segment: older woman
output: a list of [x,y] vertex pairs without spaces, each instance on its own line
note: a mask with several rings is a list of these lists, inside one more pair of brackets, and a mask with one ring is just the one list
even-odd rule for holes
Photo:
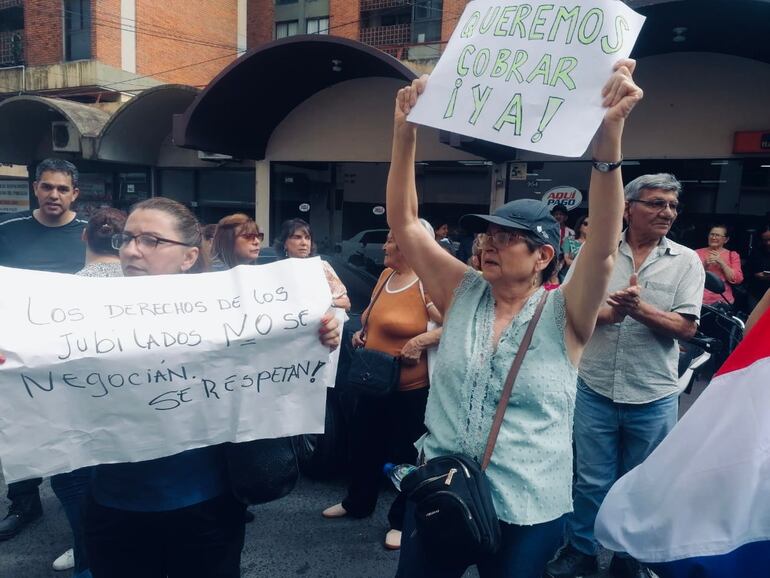
[[[478,563],[480,576],[539,578],[563,539],[563,516],[571,511],[572,457],[571,433],[578,363],[595,326],[600,306],[604,300],[620,237],[624,200],[620,170],[621,137],[625,119],[643,94],[631,79],[635,61],[619,61],[603,92],[606,114],[593,142],[594,167],[588,192],[591,218],[603,225],[587,238],[569,281],[549,294],[513,390],[489,467],[486,471],[502,533],[501,549]],[[481,460],[504,381],[555,264],[560,236],[559,226],[544,204],[533,200],[516,200],[503,206],[490,215],[466,215],[460,222],[465,229],[482,233],[482,272],[471,270],[439,249],[418,222],[415,171],[416,127],[405,119],[425,87],[428,77],[422,77],[397,93],[392,159],[387,187],[387,217],[396,242],[446,320],[426,410],[426,433],[417,444],[426,459],[457,452]],[[429,559],[418,535],[414,533],[414,514],[412,505],[407,509],[399,569],[400,577],[462,576],[465,567],[437,568]]]
[[[372,292],[372,301],[361,317],[366,329],[365,336],[360,330],[353,335],[353,346],[371,348],[401,358],[401,370],[398,391],[385,399],[362,396],[359,400],[353,418],[351,437],[352,441],[352,477],[345,499],[321,512],[325,518],[335,518],[344,516],[367,517],[374,511],[383,478],[382,469],[384,463],[415,463],[417,455],[413,443],[425,432],[424,423],[425,404],[428,395],[429,375],[426,350],[439,342],[441,329],[428,330],[429,320],[440,324],[441,318],[418,277],[409,265],[390,232],[383,247],[385,268]],[[400,548],[406,498],[400,493],[391,506],[388,516],[390,527],[385,540],[386,549]]]
[[[82,468],[75,471],[51,476],[51,488],[61,503],[73,534],[73,548],[68,550],[56,559],[53,564],[53,570],[66,570],[74,567],[73,578],[91,578],[89,566],[84,546],[83,527],[81,513],[82,504],[89,488],[92,468]],[[90,217],[88,225],[83,229],[82,238],[85,243],[86,260],[84,268],[77,272],[77,275],[91,277],[120,277],[122,273],[118,251],[112,247],[112,237],[123,231],[127,216],[123,211],[113,208],[103,208],[98,210]]]
[[264,235],[260,231],[255,221],[245,214],[237,213],[223,218],[218,222],[212,243],[211,252],[213,257],[211,268],[216,271],[226,270],[241,264],[254,264],[259,254]]
[[722,296],[704,288],[703,304],[712,304],[718,302],[723,302],[723,296],[731,305],[734,301],[732,287],[743,282],[743,275],[740,256],[737,252],[726,249],[725,245],[729,240],[727,225],[719,224],[711,227],[708,236],[708,246],[696,250],[696,253],[701,260],[706,271],[713,273],[724,282],[725,290]]
[[[305,258],[316,255],[316,251],[312,236],[312,231],[308,222],[298,218],[283,221],[280,234],[275,243],[276,252],[280,258]],[[345,286],[329,263],[322,260],[323,267],[332,296],[334,306],[349,311],[352,306]]]
[[[90,497],[85,508],[85,529],[87,550],[94,578],[112,578],[146,576],[199,576],[236,577],[240,575],[240,554],[244,539],[244,506],[235,499],[230,490],[222,446],[209,446],[154,460],[132,463],[105,464],[95,467]],[[113,238],[114,247],[119,248],[122,268],[126,277],[200,272],[206,269],[205,258],[201,251],[202,236],[198,222],[187,207],[169,199],[153,198],[133,206],[123,232]],[[322,321],[321,342],[336,347],[339,337],[337,323],[329,313]]]

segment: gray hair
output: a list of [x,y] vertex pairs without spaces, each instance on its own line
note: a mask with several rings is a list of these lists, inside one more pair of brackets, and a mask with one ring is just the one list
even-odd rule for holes
[[681,194],[682,188],[681,184],[672,174],[664,173],[650,174],[640,176],[628,183],[625,187],[624,192],[626,201],[635,200],[639,199],[642,191],[646,189],[651,190],[656,189],[675,193],[677,197]]
[[430,223],[425,219],[420,217],[419,221],[420,223],[423,227],[431,236],[431,237],[435,238],[435,233],[434,229]]
[[35,176],[35,180],[39,181],[44,172],[58,172],[67,174],[71,177],[73,188],[78,188],[79,182],[79,172],[75,165],[67,160],[56,158],[47,158],[39,163],[36,168]]

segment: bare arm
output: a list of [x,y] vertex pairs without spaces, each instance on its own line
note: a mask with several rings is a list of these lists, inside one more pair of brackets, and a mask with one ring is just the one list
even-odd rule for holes
[[445,313],[451,302],[454,290],[460,283],[467,267],[439,246],[418,221],[418,200],[414,173],[417,126],[406,121],[406,117],[427,83],[427,76],[423,76],[398,92],[395,109],[393,142],[391,163],[387,183],[386,198],[387,220],[398,247],[423,283],[439,311]]
[[[620,237],[624,204],[622,179],[620,169],[605,173],[592,169],[589,191],[589,213],[593,222],[602,224],[593,228],[581,249],[579,258],[574,263],[572,277],[563,287],[567,312],[567,344],[572,362],[578,362],[583,348],[592,335],[613,268]],[[594,138],[592,148],[594,158],[600,161],[614,162],[621,159],[621,138],[625,120],[642,96],[642,90],[634,84],[631,76],[635,67],[634,60],[624,60],[615,65],[613,74],[603,91],[604,103],[608,108],[601,126]]]
[[768,290],[750,314],[746,323],[745,334],[748,334],[753,327],[770,307],[770,290]]
[[438,344],[444,328],[438,328],[433,330],[423,333],[409,340],[404,346],[401,351],[401,360],[408,365],[416,365],[419,361],[423,351]]
[[648,303],[641,301],[636,309],[628,312],[628,315],[643,324],[656,333],[673,338],[685,340],[692,338],[695,334],[697,330],[697,323],[694,317],[673,312],[669,312],[663,311]]

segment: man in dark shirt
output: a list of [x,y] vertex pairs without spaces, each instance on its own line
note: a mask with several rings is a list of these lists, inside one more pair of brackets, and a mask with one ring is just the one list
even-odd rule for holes
[[754,307],[770,287],[770,225],[766,225],[761,233],[759,246],[754,248],[748,263],[746,279],[750,296],[750,307]]
[[[33,185],[39,207],[33,211],[8,215],[0,221],[0,266],[66,273],[74,273],[83,268],[85,260],[85,247],[81,239],[82,232],[87,221],[79,219],[71,207],[78,195],[78,171],[72,163],[58,159],[46,159],[39,164],[36,170],[36,179]],[[0,523],[0,541],[14,536],[26,525],[40,516],[42,511],[38,487],[42,480],[40,478],[8,484],[8,498],[11,502],[7,516]]]

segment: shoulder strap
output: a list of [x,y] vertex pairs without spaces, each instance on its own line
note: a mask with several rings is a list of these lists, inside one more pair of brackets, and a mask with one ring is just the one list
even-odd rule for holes
[[513,387],[515,381],[532,338],[535,329],[539,320],[549,292],[545,290],[543,295],[538,303],[537,307],[529,323],[511,367],[507,376],[488,439],[481,465],[481,469],[485,470],[489,464]]
[[393,270],[390,274],[380,286],[373,298],[368,308],[368,313],[365,321],[362,327],[360,336],[363,340],[366,334],[366,328],[373,308],[375,303],[379,297],[386,285],[390,279],[395,273]]

